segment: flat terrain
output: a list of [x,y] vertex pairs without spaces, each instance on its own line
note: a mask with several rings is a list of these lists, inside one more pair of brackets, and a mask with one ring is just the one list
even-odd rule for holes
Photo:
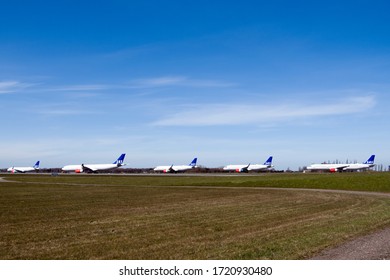
[[[390,226],[390,173],[355,173],[351,174],[266,174],[247,176],[127,176],[61,175],[57,177],[34,175],[2,175],[4,180],[0,182],[0,259],[306,259],[315,256],[324,249],[339,245],[346,241]],[[309,189],[321,189],[326,191],[314,191]]]
[[327,249],[314,256],[312,259],[317,260],[385,260],[390,260],[390,226],[388,228],[374,232],[374,233],[356,238],[333,248]]

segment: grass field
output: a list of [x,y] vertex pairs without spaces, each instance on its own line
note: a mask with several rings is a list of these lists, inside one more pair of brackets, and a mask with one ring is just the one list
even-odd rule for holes
[[263,187],[307,188],[352,190],[390,193],[390,173],[347,173],[341,174],[265,174],[257,176],[206,176],[202,177],[182,176],[100,176],[92,175],[82,176],[0,175],[5,179],[16,182],[0,182],[0,259],[305,259],[327,247],[336,245],[346,240],[390,225],[390,198],[376,196],[339,193],[328,193],[308,191],[259,189]]

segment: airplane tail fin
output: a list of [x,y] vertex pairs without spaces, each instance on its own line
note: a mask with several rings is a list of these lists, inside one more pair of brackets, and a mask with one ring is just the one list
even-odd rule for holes
[[126,154],[121,154],[118,158],[113,164],[117,164],[118,166],[123,165],[124,159]]
[[365,164],[374,164],[375,156],[376,155],[371,155],[369,159],[368,160],[363,163]]
[[35,169],[39,169],[39,167],[40,161],[37,161],[33,167]]
[[264,165],[271,166],[272,166],[272,162],[273,158],[271,155],[267,160],[268,161],[264,162]]
[[188,165],[194,167],[195,167],[197,162],[197,158],[194,158],[190,164]]

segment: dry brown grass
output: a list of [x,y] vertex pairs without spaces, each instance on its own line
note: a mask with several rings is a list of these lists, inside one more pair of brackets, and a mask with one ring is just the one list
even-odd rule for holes
[[85,186],[0,183],[0,259],[300,259],[309,257],[323,248],[339,243],[352,236],[362,234],[390,223],[390,199],[375,197],[344,194],[281,190],[194,188],[182,188],[119,186],[104,184],[93,186]]

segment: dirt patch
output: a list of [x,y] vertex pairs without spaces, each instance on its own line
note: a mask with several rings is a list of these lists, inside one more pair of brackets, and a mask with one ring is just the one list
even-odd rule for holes
[[337,247],[325,250],[311,259],[316,260],[390,260],[390,227],[379,231],[350,241],[343,244]]

